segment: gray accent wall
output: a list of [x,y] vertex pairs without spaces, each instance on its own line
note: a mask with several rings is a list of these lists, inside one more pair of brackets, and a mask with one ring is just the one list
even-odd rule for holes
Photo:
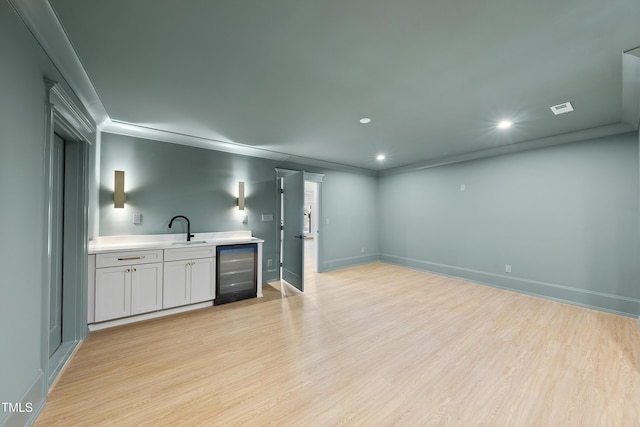
[[37,414],[46,396],[46,381],[43,377],[43,361],[48,358],[42,347],[43,329],[43,304],[47,304],[43,280],[46,276],[44,255],[47,247],[45,223],[47,187],[45,183],[45,115],[46,89],[44,78],[60,82],[68,93],[72,93],[10,4],[0,0],[0,113],[0,224],[2,235],[0,242],[0,269],[3,273],[0,285],[0,324],[2,328],[2,342],[0,346],[0,402],[31,404],[34,412],[6,412],[0,407],[0,425],[28,425]]
[[319,225],[323,236],[320,249],[322,261],[318,271],[322,272],[375,261],[379,260],[378,231],[379,227],[378,208],[378,190],[377,179],[368,176],[358,175],[342,172],[336,172],[325,177],[322,184],[321,220]]
[[[330,224],[321,223],[321,258],[325,258],[320,268],[324,271],[365,262],[370,259],[378,259],[377,234],[377,178],[371,174],[319,169],[304,165],[257,158],[121,135],[103,133],[101,139],[99,207],[99,232],[100,236],[139,234],[186,233],[186,224],[178,220],[170,230],[167,225],[173,215],[185,215],[190,219],[192,232],[250,230],[254,236],[264,239],[263,252],[263,276],[266,281],[279,277],[277,269],[267,269],[267,259],[272,259],[275,266],[279,262],[278,221],[278,190],[275,171],[277,167],[325,174],[322,186],[322,216],[330,219]],[[113,176],[115,170],[125,170],[126,203],[124,209],[114,209],[113,204]],[[246,211],[239,211],[236,204],[238,181],[245,181]],[[142,224],[134,225],[132,219],[134,213],[142,213]],[[273,215],[273,221],[261,221],[262,214]],[[248,221],[243,223],[246,214]]]
[[[638,226],[639,208],[638,136],[635,132],[610,137],[381,177],[379,198],[381,259],[387,262],[457,277],[532,294],[634,316],[640,315],[640,275]],[[511,265],[511,273],[505,272],[505,265]]]

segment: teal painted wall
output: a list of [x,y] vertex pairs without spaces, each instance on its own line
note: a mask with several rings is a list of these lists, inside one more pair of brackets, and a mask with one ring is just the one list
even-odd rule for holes
[[[638,222],[639,215],[638,136],[636,132],[622,135],[474,161],[381,177],[380,186],[381,257],[385,261],[469,279],[480,282],[627,314],[640,315],[640,276]],[[507,264],[512,266],[512,274],[504,272]],[[467,191],[459,191],[463,183]]]
[[320,225],[326,242],[330,242],[330,245],[323,245],[320,249],[323,261],[320,267],[320,272],[379,260],[378,231],[379,227],[378,206],[378,187],[377,180],[370,177],[340,172],[336,172],[325,177],[322,190],[322,220]]
[[[279,167],[325,174],[322,192],[322,215],[335,220],[321,228],[321,250],[327,259],[319,268],[326,270],[363,262],[363,255],[374,254],[377,260],[377,178],[371,175],[319,169],[299,164],[286,163],[119,135],[103,133],[101,140],[100,175],[100,235],[154,234],[187,232],[183,221],[175,224],[171,230],[167,226],[171,217],[180,214],[190,217],[192,232],[251,230],[253,235],[265,240],[263,247],[263,273],[266,281],[277,277],[277,270],[267,270],[267,260],[272,259],[275,266],[279,260],[277,236],[277,192],[275,168]],[[113,170],[124,170],[127,199],[124,209],[113,209]],[[246,211],[240,212],[235,204],[238,181],[245,181]],[[132,213],[142,213],[142,225],[132,224]],[[261,221],[261,214],[271,214],[275,220],[268,222]],[[243,224],[243,216],[248,214],[248,224]],[[366,254],[361,253],[362,245],[366,247]],[[345,246],[346,241],[355,243]]]
[[[46,248],[45,225],[45,199],[46,191],[44,171],[45,135],[45,110],[46,90],[43,78],[62,81],[57,71],[8,2],[0,0],[0,111],[0,213],[0,224],[2,235],[0,242],[0,269],[3,273],[0,289],[0,324],[2,328],[2,342],[0,346],[0,402],[16,403],[27,400],[36,407],[45,392],[42,380],[43,292],[44,254]],[[0,425],[21,425],[36,413],[10,414],[0,409]]]

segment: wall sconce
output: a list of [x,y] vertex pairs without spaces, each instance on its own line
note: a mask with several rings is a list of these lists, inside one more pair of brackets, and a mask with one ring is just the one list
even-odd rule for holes
[[239,210],[245,210],[245,198],[244,189],[245,183],[241,180],[238,184],[238,197],[236,201],[238,206]]
[[125,198],[126,200],[126,194],[124,190],[124,171],[118,171],[117,169],[114,173],[114,208],[124,208]]

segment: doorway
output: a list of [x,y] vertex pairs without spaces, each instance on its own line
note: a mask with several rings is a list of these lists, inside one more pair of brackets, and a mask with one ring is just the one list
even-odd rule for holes
[[[319,267],[321,231],[321,184],[324,175],[292,170],[276,169],[276,173],[279,198],[279,212],[280,226],[278,232],[280,255],[280,278],[299,290],[304,292],[304,275],[305,269],[316,272],[320,271]],[[309,247],[312,252],[309,257],[305,255],[305,247]]]
[[62,127],[55,125],[51,148],[49,212],[49,259],[47,291],[48,299],[47,315],[48,383],[52,384],[78,343],[86,334],[86,239],[86,169],[87,144],[78,141]]
[[318,228],[320,216],[319,215],[318,183],[305,180],[304,213],[304,235],[305,239],[304,248],[304,270],[307,272],[318,272],[317,257]]
[[95,129],[85,115],[75,106],[74,102],[56,82],[45,80],[48,91],[45,150],[45,182],[47,193],[45,220],[47,242],[44,253],[45,266],[43,270],[42,293],[42,309],[41,364],[45,384],[50,387],[79,343],[87,335],[87,259],[88,213],[88,174],[90,146],[95,139]]

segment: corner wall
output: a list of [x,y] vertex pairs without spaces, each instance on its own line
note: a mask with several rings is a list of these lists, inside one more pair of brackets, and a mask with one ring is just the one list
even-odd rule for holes
[[[475,161],[380,177],[381,259],[384,261],[577,304],[634,316],[640,315],[639,258],[640,253],[638,232],[639,208],[638,133],[630,133]],[[511,266],[511,273],[504,272],[506,264]]]

